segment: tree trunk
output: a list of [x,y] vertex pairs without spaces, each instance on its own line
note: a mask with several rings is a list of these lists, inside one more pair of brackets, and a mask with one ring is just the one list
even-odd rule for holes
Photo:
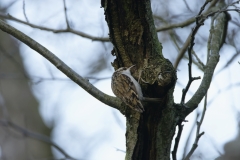
[[127,130],[126,133],[126,160],[159,160],[170,159],[170,152],[171,144],[175,131],[175,127],[178,121],[176,109],[174,106],[173,96],[173,92],[176,80],[176,73],[170,61],[164,58],[162,54],[162,47],[158,39],[153,20],[151,8],[149,0],[126,0],[124,1],[104,0],[101,2],[104,9],[107,23],[108,23],[110,35],[110,39],[114,46],[112,53],[116,58],[112,65],[116,69],[123,66],[128,67],[135,64],[136,68],[133,74],[136,79],[141,75],[140,83],[143,91],[144,97],[159,98],[161,99],[161,103],[144,103],[145,112],[141,114],[126,107]]

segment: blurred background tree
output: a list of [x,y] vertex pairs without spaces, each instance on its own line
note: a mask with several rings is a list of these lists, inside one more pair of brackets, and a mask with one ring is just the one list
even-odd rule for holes
[[[51,130],[45,126],[39,113],[39,104],[34,96],[32,92],[31,86],[29,85],[30,81],[28,75],[23,66],[22,57],[20,56],[19,45],[10,35],[4,32],[0,31],[0,97],[0,117],[1,121],[0,134],[0,138],[1,160],[13,160],[17,159],[21,160],[41,158],[52,157],[51,146],[41,141],[34,139],[27,138],[23,132],[18,132],[22,130],[16,127],[20,126],[25,129],[30,130],[50,136]],[[12,120],[15,124],[8,123],[8,120]],[[4,9],[1,9],[1,13],[5,13]],[[10,127],[12,124],[13,128]]]

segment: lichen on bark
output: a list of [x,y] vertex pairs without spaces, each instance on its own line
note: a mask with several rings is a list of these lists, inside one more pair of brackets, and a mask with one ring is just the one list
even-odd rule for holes
[[115,69],[122,67],[128,67],[132,65],[136,65],[136,70],[132,73],[136,80],[140,77],[140,83],[145,97],[160,98],[163,100],[159,103],[144,103],[145,108],[145,112],[141,114],[126,107],[125,115],[127,123],[126,138],[126,160],[134,159],[138,160],[151,159],[169,159],[170,154],[171,141],[174,134],[176,122],[175,117],[175,109],[173,106],[173,92],[176,80],[176,72],[170,61],[164,58],[162,54],[162,46],[158,39],[153,20],[151,8],[149,0],[142,0],[138,1],[132,0],[120,1],[108,0],[102,2],[105,12],[106,20],[109,27],[109,31],[110,39],[114,46],[112,54],[116,56],[116,60],[112,63]]

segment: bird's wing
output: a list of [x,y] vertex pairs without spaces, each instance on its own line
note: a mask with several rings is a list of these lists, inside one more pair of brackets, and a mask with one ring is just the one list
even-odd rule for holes
[[143,105],[142,105],[138,95],[137,92],[136,88],[133,82],[130,77],[124,74],[118,74],[120,75],[116,76],[114,80],[112,80],[112,89],[115,95],[121,99],[123,101],[130,107],[140,112],[144,111]]

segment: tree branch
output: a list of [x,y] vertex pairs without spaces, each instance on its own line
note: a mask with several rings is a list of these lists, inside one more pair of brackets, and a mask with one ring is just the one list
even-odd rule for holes
[[29,21],[26,14],[25,7],[25,0],[23,0],[23,13],[25,18],[28,23]]
[[[167,24],[163,26],[156,28],[156,30],[157,32],[164,31],[175,28],[179,28],[180,27],[182,28],[191,24],[195,22],[196,18],[197,17],[194,17],[190,18],[183,22],[172,24]],[[213,7],[217,0],[214,0],[207,10],[208,11],[206,11],[202,14],[205,15],[211,12],[212,11],[212,7]],[[159,16],[155,16],[153,17],[157,17]]]
[[204,23],[203,24],[204,20],[205,19],[201,19],[200,15],[201,15],[205,7],[209,2],[210,1],[206,1],[201,8],[196,19],[196,26],[192,29],[190,41],[190,45],[188,49],[189,63],[188,63],[189,79],[187,85],[182,91],[183,92],[181,100],[181,104],[184,105],[185,101],[185,98],[186,94],[188,91],[192,82],[195,80],[200,79],[200,77],[192,77],[192,48],[193,50],[195,36],[198,30]]
[[67,11],[66,2],[67,1],[63,0],[64,8],[65,22],[66,20],[67,29],[70,29],[69,20],[68,21]]
[[0,14],[0,17],[6,19],[18,22],[29,26],[33,28],[36,28],[41,30],[50,31],[56,33],[71,33],[81,36],[81,37],[91,39],[93,41],[109,42],[109,38],[107,37],[102,37],[104,38],[99,37],[95,37],[91,35],[87,34],[83,32],[78,31],[71,28],[61,29],[55,29],[41,26],[33,24],[29,22],[24,21],[14,17],[9,14],[8,15]]
[[177,151],[178,147],[182,132],[183,128],[184,124],[183,126],[180,122],[178,125],[178,130],[177,137],[175,139],[174,150],[172,152],[172,158],[173,160],[177,160]]
[[186,109],[186,115],[187,115],[193,111],[198,105],[207,92],[208,88],[209,90],[210,85],[213,75],[215,68],[219,60],[219,52],[222,42],[222,38],[225,28],[223,27],[225,27],[224,23],[227,21],[227,17],[223,11],[221,10],[218,12],[220,13],[216,19],[214,28],[210,30],[210,34],[212,34],[212,39],[210,49],[211,47],[211,53],[209,56],[208,62],[207,63],[205,67],[203,79],[198,89],[193,96],[186,104],[189,108]]
[[68,66],[62,61],[47,49],[37,42],[23,33],[11,26],[5,23],[4,21],[0,20],[0,29],[8,33],[24,43],[34,50],[36,51],[48,60],[57,68],[61,71],[72,80],[80,86],[90,94],[102,102],[112,107],[117,109],[123,114],[125,113],[124,106],[124,105],[120,99],[115,97],[110,96],[102,92],[95,87],[86,79],[85,79],[79,75]]
[[[195,57],[197,61],[197,62],[194,63],[203,71],[205,66],[204,64],[197,55],[193,49],[192,52],[191,52]],[[197,62],[198,62],[198,63]],[[197,64],[196,63],[197,63]]]
[[193,145],[191,149],[187,155],[184,159],[185,160],[189,160],[192,155],[198,146],[198,142],[201,137],[204,133],[205,132],[200,133],[200,129],[204,118],[206,112],[207,100],[207,93],[205,96],[204,107],[200,121],[201,122],[197,122],[197,128],[195,140]]
[[[181,28],[189,25],[193,23],[194,21],[195,23],[196,17],[193,17],[185,21],[180,23],[170,24],[166,24],[160,27],[156,28],[156,30],[157,32],[169,30],[175,28],[177,28],[181,27]],[[181,49],[178,50],[180,50],[177,58],[174,64],[174,69],[175,67],[176,69],[179,64],[184,55],[185,51],[186,53],[187,47],[188,47],[190,42],[191,34],[190,34],[184,44]],[[205,15],[213,11],[214,9],[213,8],[218,0],[213,0],[210,5],[207,11],[206,11],[202,14]],[[154,17],[162,20],[163,19],[158,16],[154,15]],[[165,21],[164,21],[165,23],[167,22]],[[199,68],[201,68],[200,66]]]
[[[184,54],[186,51],[188,46],[189,46],[191,38],[191,32],[188,37],[180,50],[177,58],[174,64],[174,68],[178,68],[177,67],[179,64],[184,55]],[[200,14],[204,17],[209,17],[209,16],[214,14],[211,13],[216,13],[214,12],[219,11],[217,8],[213,8],[218,1],[219,0],[213,0],[210,5],[207,11],[206,11],[202,14]],[[195,20],[196,22],[196,17],[193,17],[186,21],[178,24],[173,24],[171,27],[171,24],[168,28],[167,25],[165,29],[163,26],[163,30],[174,28],[187,26],[188,25],[194,22]],[[161,30],[156,30],[159,31]],[[201,11],[200,13],[202,13]]]
[[[189,145],[191,137],[195,127],[195,123],[192,125],[194,126],[192,126],[190,131],[187,137],[188,137],[184,145],[184,150],[182,156],[182,158],[186,157],[187,152],[187,148]],[[199,117],[200,113],[197,113],[194,123],[195,122],[197,122],[197,120]]]

